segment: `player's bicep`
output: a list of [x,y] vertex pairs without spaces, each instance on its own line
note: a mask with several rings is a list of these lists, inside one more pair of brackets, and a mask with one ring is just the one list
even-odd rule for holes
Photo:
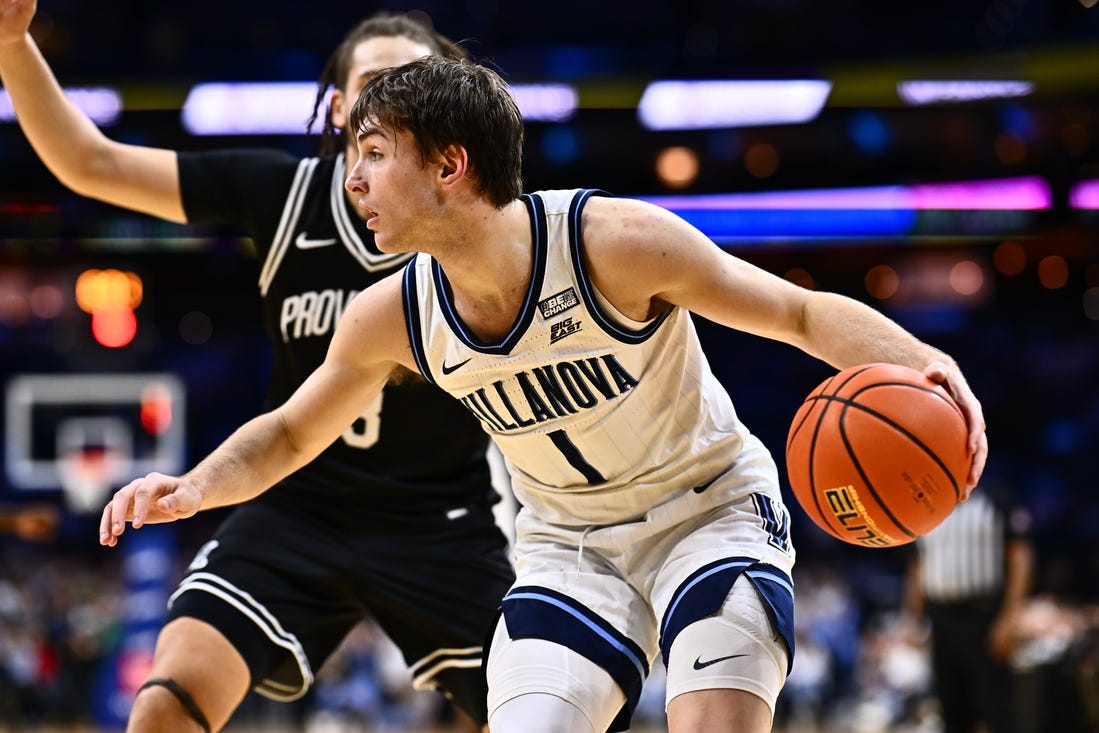
[[680,306],[722,325],[774,338],[787,338],[798,329],[806,291],[723,250],[694,226],[664,209],[644,202],[620,200],[605,209],[614,215],[595,219],[591,229],[596,247],[593,262],[593,277],[601,291],[621,312],[638,320],[654,317],[669,304]]

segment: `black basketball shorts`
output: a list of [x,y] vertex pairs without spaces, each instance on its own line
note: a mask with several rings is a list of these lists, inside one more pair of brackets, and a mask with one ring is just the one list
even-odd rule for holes
[[495,623],[500,601],[515,579],[506,540],[489,507],[459,508],[450,512],[377,523],[367,528],[360,522],[345,526],[265,503],[251,503],[236,508],[196,556],[169,602],[169,618],[192,617],[213,625],[239,650],[251,670],[253,689],[272,700],[293,701],[306,693],[316,672],[356,624],[371,616],[402,652],[417,688],[437,688],[481,724],[487,723],[485,682],[481,662],[483,646]]

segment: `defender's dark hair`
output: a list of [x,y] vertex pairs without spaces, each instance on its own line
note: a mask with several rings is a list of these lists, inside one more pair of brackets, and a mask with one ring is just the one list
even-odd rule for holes
[[[456,59],[468,58],[468,53],[463,46],[436,31],[429,17],[420,11],[401,13],[382,11],[362,21],[348,33],[340,44],[331,54],[318,81],[318,89],[306,130],[311,131],[320,114],[320,108],[331,88],[340,89],[347,81],[354,49],[362,42],[377,37],[393,38],[398,37],[426,46],[432,53]],[[334,127],[331,121],[331,107],[325,110],[321,144],[321,155],[333,154],[343,149],[342,131]]]
[[361,132],[367,122],[390,131],[411,133],[424,162],[450,145],[461,145],[468,153],[471,170],[481,192],[498,209],[520,197],[522,190],[522,154],[524,135],[522,116],[503,79],[491,69],[469,61],[430,56],[386,71],[367,81],[349,112],[347,129],[351,135]]

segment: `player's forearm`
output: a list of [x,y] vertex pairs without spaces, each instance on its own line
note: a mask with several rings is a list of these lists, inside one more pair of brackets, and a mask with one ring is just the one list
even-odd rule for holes
[[25,33],[22,42],[16,41],[0,46],[0,78],[11,101],[22,129],[35,151],[53,174],[69,187],[79,189],[90,168],[94,167],[97,153],[108,140],[91,120],[66,98],[60,85],[30,35]]
[[953,365],[953,360],[948,355],[920,341],[886,316],[864,304],[847,297],[830,293],[817,293],[808,300],[803,315],[803,349],[839,369],[872,362],[885,362],[901,364],[922,371],[932,362],[937,360]]
[[313,456],[302,454],[288,438],[284,426],[277,413],[271,412],[255,418],[239,428],[214,451],[182,478],[200,488],[203,496],[201,510],[245,502],[257,496],[310,460]]

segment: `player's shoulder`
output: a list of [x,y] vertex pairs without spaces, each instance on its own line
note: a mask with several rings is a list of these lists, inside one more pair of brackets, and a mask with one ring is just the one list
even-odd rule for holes
[[227,168],[231,166],[246,170],[283,169],[295,169],[303,162],[301,156],[296,156],[282,149],[257,147],[239,147],[235,148],[214,149],[195,151],[182,151],[177,154],[180,166],[222,167]]
[[579,204],[585,204],[589,198],[601,197],[606,198],[615,198],[614,194],[603,189],[572,187],[574,188],[542,189],[530,192],[527,196],[539,198],[547,209],[566,208]]
[[669,210],[639,198],[611,195],[596,189],[588,189],[590,195],[584,199],[580,220],[585,240],[590,244],[594,240],[604,241],[609,244],[620,241],[631,243],[648,240],[651,235],[659,231],[674,230],[678,223],[677,218]]
[[340,321],[336,334],[351,338],[350,343],[369,343],[371,348],[365,351],[357,346],[354,351],[368,353],[377,360],[390,360],[412,368],[406,323],[403,288],[404,268],[386,276],[360,292],[352,299]]
[[391,324],[395,321],[403,322],[403,307],[405,267],[387,275],[363,290],[354,297],[348,307],[347,313],[353,320],[374,324]]
[[221,195],[227,190],[254,191],[281,189],[289,186],[299,175],[299,170],[306,164],[302,159],[283,150],[254,147],[244,147],[181,152],[176,156],[182,187],[187,194],[199,198],[210,195]]
[[599,216],[614,216],[645,217],[664,211],[639,199],[620,197],[603,189],[595,188],[571,188],[569,189],[548,189],[531,192],[528,198],[537,202],[537,206],[548,216],[565,215],[571,217],[579,215],[586,226],[590,219]]

